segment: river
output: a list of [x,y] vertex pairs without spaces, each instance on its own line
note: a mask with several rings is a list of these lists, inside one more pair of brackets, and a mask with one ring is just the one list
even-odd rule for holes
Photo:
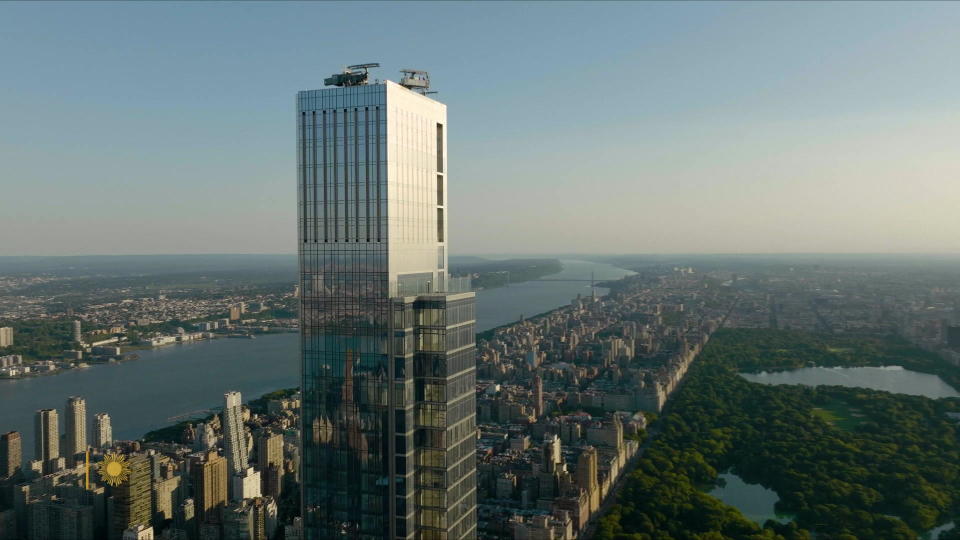
[[[24,460],[34,456],[33,412],[42,408],[57,408],[61,415],[60,428],[62,433],[65,425],[63,416],[66,399],[75,394],[87,400],[88,438],[92,438],[92,418],[95,413],[107,412],[111,417],[115,439],[136,439],[148,431],[173,423],[183,416],[198,416],[210,408],[221,405],[224,393],[230,390],[240,391],[245,399],[255,398],[272,390],[297,386],[299,382],[298,334],[261,335],[255,339],[221,339],[174,345],[138,352],[140,359],[115,365],[96,365],[55,375],[15,380],[0,380],[0,433],[15,430],[22,433]],[[578,294],[590,295],[590,283],[579,281],[532,281],[477,292],[477,332],[516,321],[521,315],[530,316],[567,304]],[[562,260],[565,269],[547,279],[590,279],[591,273],[599,280],[618,279],[632,272],[604,264],[573,260]],[[606,294],[606,289],[598,289],[598,294]]]
[[[477,328],[478,332],[517,321],[521,316],[530,317],[568,303],[578,295],[588,296],[592,293],[589,281],[529,281],[477,292]],[[543,278],[550,280],[566,279],[577,280],[590,280],[592,275],[598,281],[615,280],[634,273],[623,269],[605,264],[574,260],[562,260],[563,271]],[[609,290],[597,287],[598,295],[605,295]]]

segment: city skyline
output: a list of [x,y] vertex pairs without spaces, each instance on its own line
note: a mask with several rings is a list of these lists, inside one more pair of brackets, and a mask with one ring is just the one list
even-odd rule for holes
[[533,540],[615,540],[623,538],[960,539],[960,238],[956,234],[960,76],[951,53],[960,46],[960,5],[934,3],[568,2],[455,3],[29,3],[0,3],[0,46],[12,52],[0,98],[0,161],[6,165],[0,199],[0,540]]
[[[397,80],[400,67],[430,70],[441,96],[457,109],[459,130],[450,132],[450,154],[458,157],[450,199],[463,210],[450,221],[451,233],[461,240],[454,254],[513,253],[959,252],[951,211],[960,198],[950,144],[958,136],[954,102],[960,80],[948,67],[960,11],[951,4],[562,4],[437,5],[341,4],[60,5],[52,13],[37,5],[8,3],[0,7],[0,45],[20,53],[9,60],[9,83],[0,89],[5,195],[0,205],[0,255],[114,253],[293,252],[294,221],[285,211],[294,199],[288,153],[295,135],[288,125],[295,89],[319,86],[330,67],[353,62],[381,61],[373,77]],[[368,40],[349,39],[354,26],[327,29],[320,35],[285,31],[299,21],[333,17],[361,21]],[[425,21],[433,30],[399,42],[401,14]]]

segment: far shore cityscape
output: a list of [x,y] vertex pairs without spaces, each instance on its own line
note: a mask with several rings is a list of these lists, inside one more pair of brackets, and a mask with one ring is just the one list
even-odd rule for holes
[[[369,79],[374,64],[358,64],[331,75],[322,89],[298,92],[296,102],[297,208],[298,255],[0,257],[0,420],[26,424],[31,418],[9,418],[17,386],[60,383],[76,391],[61,396],[45,394],[28,433],[0,424],[0,540],[374,540],[516,539],[520,540],[957,539],[960,491],[960,256],[855,255],[617,255],[455,256],[447,224],[463,201],[448,202],[447,107],[430,91],[429,73],[403,69],[398,82]],[[168,385],[170,403],[136,405],[171,409],[180,397],[177,379],[200,379],[219,397],[199,411],[185,405],[167,425],[133,438],[114,437],[118,410],[92,409],[95,396],[70,378],[85,370],[108,375],[129,363],[158,363],[192,346],[202,353],[228,341],[250,346],[277,333],[299,341],[298,387],[275,388],[262,395],[245,395],[196,362],[190,372],[114,385],[134,399],[145,386]],[[249,360],[282,368],[275,354]]]

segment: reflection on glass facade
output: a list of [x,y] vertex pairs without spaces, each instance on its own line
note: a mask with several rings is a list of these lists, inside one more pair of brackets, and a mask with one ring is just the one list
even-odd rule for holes
[[302,339],[302,457],[303,513],[306,538],[451,539],[476,538],[474,295],[462,281],[446,279],[446,105],[391,82],[299,92],[297,97],[298,211]]

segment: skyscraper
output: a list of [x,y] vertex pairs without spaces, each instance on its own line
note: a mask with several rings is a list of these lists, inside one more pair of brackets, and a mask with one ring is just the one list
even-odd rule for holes
[[248,462],[248,455],[241,407],[242,403],[241,394],[235,391],[225,393],[225,406],[223,412],[223,427],[224,449],[228,464],[229,475],[242,473],[246,469]]
[[73,323],[73,342],[78,343],[82,341],[82,324],[80,320],[74,320]]
[[194,511],[196,516],[200,522],[209,523],[219,523],[222,518],[221,514],[227,500],[227,463],[225,459],[217,454],[216,450],[210,450],[204,453],[198,453],[190,455],[190,473],[193,489]]
[[14,333],[12,327],[0,327],[0,347],[5,347],[12,346],[14,342]]
[[44,472],[48,472],[51,466],[50,463],[55,460],[60,456],[59,447],[59,431],[58,414],[55,409],[43,409],[36,412],[35,417],[35,459],[42,462],[44,467]]
[[576,479],[576,485],[586,491],[590,505],[590,512],[593,513],[599,509],[600,493],[597,480],[598,464],[598,456],[596,448],[588,445],[580,455],[577,462]]
[[111,538],[120,540],[127,529],[134,528],[138,525],[149,526],[151,522],[152,512],[152,496],[151,461],[147,455],[129,455],[127,461],[129,468],[129,479],[117,486],[112,488],[112,494],[114,501],[111,529]]
[[257,439],[257,461],[258,467],[261,471],[266,470],[269,465],[283,465],[283,435],[270,431],[265,431],[260,433]]
[[311,540],[334,537],[371,539],[472,538],[476,536],[475,392],[474,295],[465,283],[447,277],[447,205],[446,106],[424,94],[428,83],[424,72],[407,71],[400,85],[390,81],[367,84],[367,66],[354,66],[324,81],[336,87],[297,93],[297,116],[300,284],[302,343],[302,464],[304,537]]
[[261,491],[265,495],[278,498],[282,490],[283,445],[283,435],[267,431],[260,434],[257,440],[257,458],[258,468],[261,474]]
[[110,415],[106,413],[99,413],[95,415],[95,439],[94,443],[97,448],[105,448],[112,445],[112,428]]
[[78,454],[86,451],[87,447],[87,438],[86,405],[84,398],[73,396],[67,399],[66,410],[66,423],[65,454],[69,462],[73,464],[73,458]]
[[20,432],[12,431],[0,435],[0,480],[11,478],[21,469],[22,463],[22,442]]

